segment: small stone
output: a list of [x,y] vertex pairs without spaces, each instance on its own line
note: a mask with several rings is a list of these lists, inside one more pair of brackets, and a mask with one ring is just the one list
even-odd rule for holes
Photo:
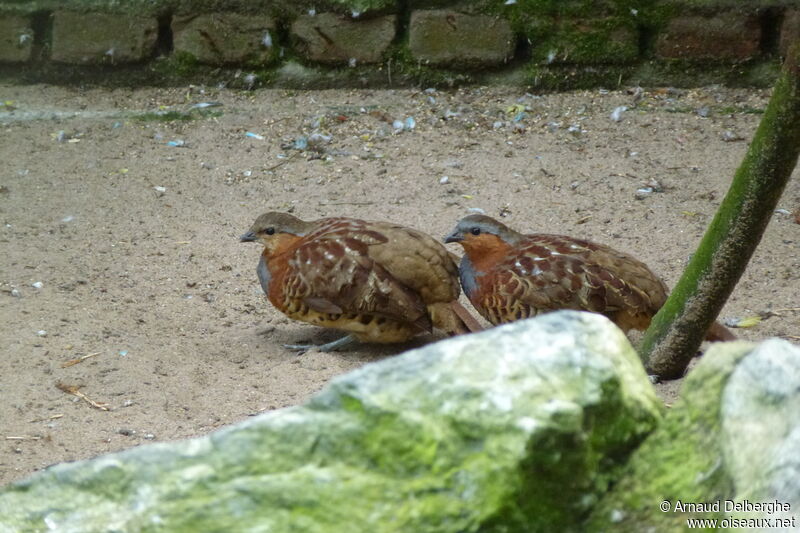
[[46,330],[39,330],[35,333],[39,336],[42,337],[46,337],[48,333],[47,332]]
[[43,288],[43,283],[40,281],[38,281],[31,284],[33,288],[39,289]]
[[628,110],[628,106],[617,106],[612,112],[610,116],[611,120],[617,122],[621,121],[622,117],[622,113]]

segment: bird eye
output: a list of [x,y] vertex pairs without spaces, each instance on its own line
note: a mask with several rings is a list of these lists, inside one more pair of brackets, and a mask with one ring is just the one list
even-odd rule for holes
[[475,236],[480,235],[481,231],[479,227],[473,227],[472,229],[471,227],[470,233]]
[[272,235],[276,232],[275,231],[274,227],[269,227],[264,230],[264,234],[265,233],[268,235]]

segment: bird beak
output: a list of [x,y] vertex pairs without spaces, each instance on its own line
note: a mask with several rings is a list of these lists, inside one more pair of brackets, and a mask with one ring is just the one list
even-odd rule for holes
[[447,243],[461,242],[463,239],[463,237],[460,231],[456,230],[454,230],[451,234],[445,237],[444,242]]
[[240,242],[253,242],[256,240],[256,236],[254,232],[252,231],[248,231],[248,232],[240,236]]

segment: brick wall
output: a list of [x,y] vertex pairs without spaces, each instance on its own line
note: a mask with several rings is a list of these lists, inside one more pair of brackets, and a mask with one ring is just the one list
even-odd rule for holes
[[[0,2],[0,75],[21,71],[28,80],[58,72],[105,72],[138,70],[156,84],[160,79],[189,80],[246,71],[249,85],[286,84],[290,71],[311,85],[337,79],[339,84],[448,83],[494,80],[567,87],[599,84],[630,79],[639,82],[669,83],[668,77],[681,70],[702,84],[711,72],[727,77],[764,64],[776,64],[791,42],[800,38],[800,1],[660,2],[653,0],[609,0],[602,2],[579,0],[481,0],[465,2],[398,0],[334,0],[315,3],[259,0],[246,3],[205,0],[130,1],[123,10],[117,2],[99,0]],[[768,78],[770,69],[756,70]]]

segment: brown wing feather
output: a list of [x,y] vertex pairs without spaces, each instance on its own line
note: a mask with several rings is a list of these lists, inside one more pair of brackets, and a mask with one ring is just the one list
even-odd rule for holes
[[385,317],[391,320],[413,324],[421,331],[430,331],[431,325],[425,306],[417,294],[398,281],[379,264],[371,260],[366,253],[366,246],[361,240],[340,237],[336,239],[313,239],[299,246],[287,264],[289,269],[284,286],[292,291],[292,297],[303,300],[306,305],[315,309],[340,309],[344,313],[364,314]]
[[539,312],[561,309],[585,310],[603,314],[616,321],[620,313],[628,315],[629,327],[636,327],[644,320],[648,320],[660,307],[666,298],[666,285],[641,262],[603,245],[556,235],[530,235],[514,249],[515,253],[496,265],[481,281],[481,314],[494,323],[506,322],[535,315]]

